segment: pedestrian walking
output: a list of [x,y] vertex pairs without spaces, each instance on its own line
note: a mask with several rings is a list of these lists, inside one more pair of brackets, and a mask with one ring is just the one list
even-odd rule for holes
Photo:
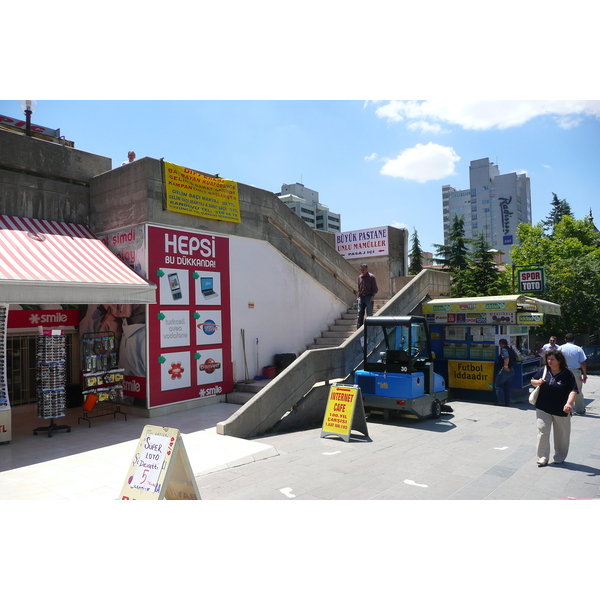
[[550,453],[550,434],[553,429],[554,445],[554,463],[560,464],[566,459],[569,449],[571,425],[570,421],[577,392],[577,385],[573,373],[568,369],[565,357],[560,350],[549,350],[546,354],[547,367],[544,379],[544,369],[540,368],[530,383],[535,387],[541,386],[535,407],[536,411],[536,422],[538,430],[537,455],[537,465],[543,467],[548,464]]
[[577,383],[578,391],[574,409],[575,414],[583,414],[586,412],[583,392],[583,385],[587,380],[587,368],[585,362],[588,358],[582,348],[574,344],[575,337],[573,333],[568,333],[565,337],[566,343],[559,348],[565,357],[569,369],[573,374]]

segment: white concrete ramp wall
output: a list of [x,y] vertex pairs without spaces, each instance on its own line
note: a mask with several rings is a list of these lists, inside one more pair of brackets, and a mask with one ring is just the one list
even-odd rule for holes
[[[297,359],[227,420],[217,424],[217,433],[246,439],[262,435],[287,415],[301,410],[312,417],[315,410],[314,406],[308,410],[300,409],[305,398],[311,397],[311,402],[322,403],[322,410],[324,414],[326,394],[318,392],[310,394],[315,386],[327,386],[331,380],[345,380],[361,364],[363,355],[360,340],[362,327],[339,347],[307,351]],[[389,301],[377,314],[382,316],[405,315],[414,310],[427,294],[449,294],[450,280],[449,274],[433,270],[424,270],[412,280]]]

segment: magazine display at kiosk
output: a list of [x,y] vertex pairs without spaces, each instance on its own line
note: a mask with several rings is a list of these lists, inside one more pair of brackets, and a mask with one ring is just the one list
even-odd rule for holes
[[34,429],[33,433],[35,436],[39,432],[47,432],[49,438],[54,432],[65,430],[67,433],[71,431],[71,427],[67,425],[59,425],[55,423],[54,419],[66,416],[66,392],[65,388],[66,378],[66,338],[63,331],[57,330],[42,330],[37,337],[37,369],[36,374],[37,396],[37,417],[44,419],[50,419],[50,425]]
[[115,348],[114,332],[87,333],[82,338],[83,356],[83,386],[84,392],[83,415],[77,422],[86,421],[91,428],[91,419],[99,417],[111,415],[115,418],[117,414],[123,415],[127,421],[127,414],[122,412],[120,406],[123,399],[123,390],[124,370],[117,367],[117,354]]

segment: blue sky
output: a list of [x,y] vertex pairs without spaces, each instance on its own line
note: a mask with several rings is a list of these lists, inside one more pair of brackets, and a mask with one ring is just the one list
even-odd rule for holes
[[[19,99],[29,97],[39,102],[32,122],[60,130],[79,149],[111,157],[116,168],[132,148],[138,157],[151,156],[278,193],[282,184],[299,182],[320,193],[320,201],[341,214],[343,231],[390,225],[416,229],[425,252],[443,241],[441,188],[445,183],[462,190],[469,187],[469,161],[489,157],[503,173],[524,172],[531,178],[533,222],[548,216],[553,191],[568,201],[578,219],[597,207],[596,221],[600,223],[600,168],[600,81],[598,77],[596,20],[582,17],[590,12],[588,0],[572,0],[568,6],[507,0],[501,5],[483,5],[475,0],[434,5],[375,0],[360,9],[335,0],[306,0],[300,5],[258,0],[250,5],[226,0],[212,6],[172,0],[165,12],[145,10],[145,4],[105,1],[102,11],[66,0],[35,7],[35,22],[53,37],[24,36],[19,26],[4,29],[0,49],[8,59],[0,87],[1,115],[20,117]],[[372,100],[382,98],[410,98],[404,101]]]
[[[126,159],[128,150],[133,149],[138,157],[151,156],[278,193],[282,184],[299,182],[319,192],[321,201],[342,216],[342,227],[344,231],[385,225],[404,226],[412,233],[416,228],[423,250],[430,251],[433,243],[443,243],[441,186],[447,183],[458,189],[469,188],[469,161],[487,157],[498,165],[501,173],[524,172],[531,178],[533,222],[548,216],[553,191],[568,201],[577,218],[583,218],[593,208],[596,221],[600,224],[600,169],[596,166],[600,152],[600,101],[415,101],[313,100],[139,101],[79,101],[38,99],[32,122],[57,129],[79,149],[111,158],[115,168]],[[19,102],[1,100],[1,115],[21,117]]]

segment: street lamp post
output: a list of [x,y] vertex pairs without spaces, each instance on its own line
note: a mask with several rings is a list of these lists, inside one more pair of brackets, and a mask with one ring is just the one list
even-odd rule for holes
[[26,120],[26,135],[31,137],[31,115],[35,112],[36,106],[36,100],[24,100],[20,102],[21,109],[24,111]]

